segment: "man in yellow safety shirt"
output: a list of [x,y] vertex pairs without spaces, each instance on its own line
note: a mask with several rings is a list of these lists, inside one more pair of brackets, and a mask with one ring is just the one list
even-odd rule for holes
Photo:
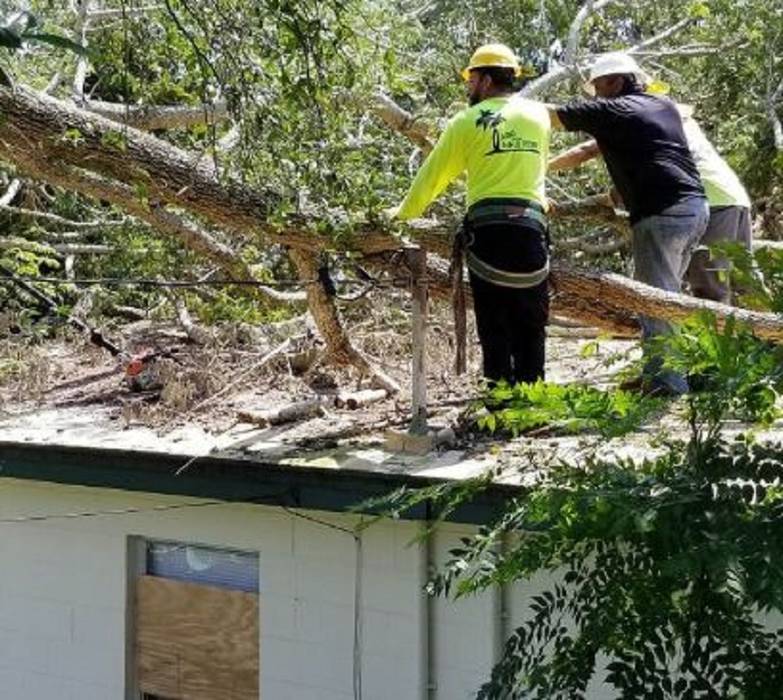
[[731,288],[726,277],[729,265],[725,259],[710,255],[709,246],[723,242],[739,243],[750,251],[752,245],[751,202],[747,192],[735,172],[721,156],[703,132],[693,116],[693,108],[689,105],[678,105],[687,140],[698,169],[710,208],[710,214],[707,228],[692,256],[686,275],[691,291],[695,296],[728,304],[732,302]]
[[545,105],[515,95],[513,79],[521,73],[518,58],[503,44],[488,44],[477,49],[463,72],[470,106],[453,117],[415,178],[408,193],[395,214],[402,220],[418,218],[455,178],[467,170],[467,213],[464,224],[465,246],[478,333],[482,349],[484,376],[491,381],[532,382],[544,377],[545,353],[545,329],[549,309],[547,280],[549,271],[548,233],[546,215],[545,178],[549,151],[550,119]]

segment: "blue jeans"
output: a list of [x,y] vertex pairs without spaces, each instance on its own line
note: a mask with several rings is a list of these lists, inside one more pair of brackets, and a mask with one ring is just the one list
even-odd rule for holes
[[[680,202],[655,215],[641,219],[633,225],[633,255],[635,267],[635,279],[662,290],[680,293],[683,277],[688,267],[692,253],[704,234],[709,220],[709,211],[706,199],[695,197]],[[662,369],[663,359],[656,355],[648,356],[643,373],[654,383],[662,384],[673,393],[681,394],[689,391],[686,378],[670,370]],[[671,324],[663,320],[640,316],[643,339],[671,333]]]

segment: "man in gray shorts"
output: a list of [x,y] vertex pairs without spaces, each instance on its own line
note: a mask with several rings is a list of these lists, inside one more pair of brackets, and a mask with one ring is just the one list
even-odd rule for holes
[[750,210],[751,203],[747,193],[736,174],[715,149],[692,116],[693,108],[687,105],[678,105],[686,137],[698,169],[710,208],[710,216],[707,228],[691,258],[686,277],[692,293],[698,297],[728,304],[732,302],[731,289],[727,278],[729,267],[728,260],[712,257],[708,246],[723,242],[736,242],[750,250],[752,241]]

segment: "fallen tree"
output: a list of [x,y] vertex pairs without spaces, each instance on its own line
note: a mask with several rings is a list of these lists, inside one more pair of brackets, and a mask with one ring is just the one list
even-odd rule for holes
[[[124,126],[100,116],[20,86],[0,89],[0,157],[11,162],[27,175],[116,205],[165,234],[176,236],[183,244],[215,262],[225,274],[234,279],[252,279],[252,273],[237,252],[211,234],[207,225],[225,233],[253,231],[270,244],[285,244],[292,252],[292,259],[307,290],[310,310],[335,361],[353,364],[390,392],[397,388],[378,370],[371,367],[351,344],[342,327],[333,300],[316,281],[318,252],[337,247],[332,239],[307,230],[306,222],[281,228],[270,225],[267,217],[277,196],[274,192],[255,189],[218,173],[211,163],[140,130]],[[676,321],[706,307],[721,320],[733,315],[749,323],[759,336],[776,340],[783,339],[783,323],[774,315],[743,311],[678,295],[666,294],[614,274],[582,271],[557,265],[554,276],[554,313],[611,331],[632,332],[637,327],[632,315],[640,313]],[[373,226],[343,240],[338,247],[370,256],[380,268],[389,263],[383,254],[400,249],[400,240],[388,232]],[[416,238],[433,253],[446,256],[450,247],[448,229],[417,232]],[[444,262],[433,256],[428,272],[434,296],[443,298],[451,293]],[[605,216],[592,201],[589,205],[596,216]]]

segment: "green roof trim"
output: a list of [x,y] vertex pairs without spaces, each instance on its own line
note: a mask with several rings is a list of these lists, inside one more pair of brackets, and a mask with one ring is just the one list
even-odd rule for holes
[[[445,482],[441,480],[411,475],[343,469],[338,470],[277,464],[245,458],[210,455],[201,457],[154,452],[0,441],[0,477],[23,479],[61,484],[215,499],[232,502],[340,512],[344,512],[371,498],[379,497],[403,486],[415,488]],[[457,509],[447,520],[469,524],[484,524],[499,512],[507,498],[519,494],[519,487],[497,485],[477,496],[474,501]],[[426,506],[422,504],[404,514],[404,519],[423,520],[427,517]]]

